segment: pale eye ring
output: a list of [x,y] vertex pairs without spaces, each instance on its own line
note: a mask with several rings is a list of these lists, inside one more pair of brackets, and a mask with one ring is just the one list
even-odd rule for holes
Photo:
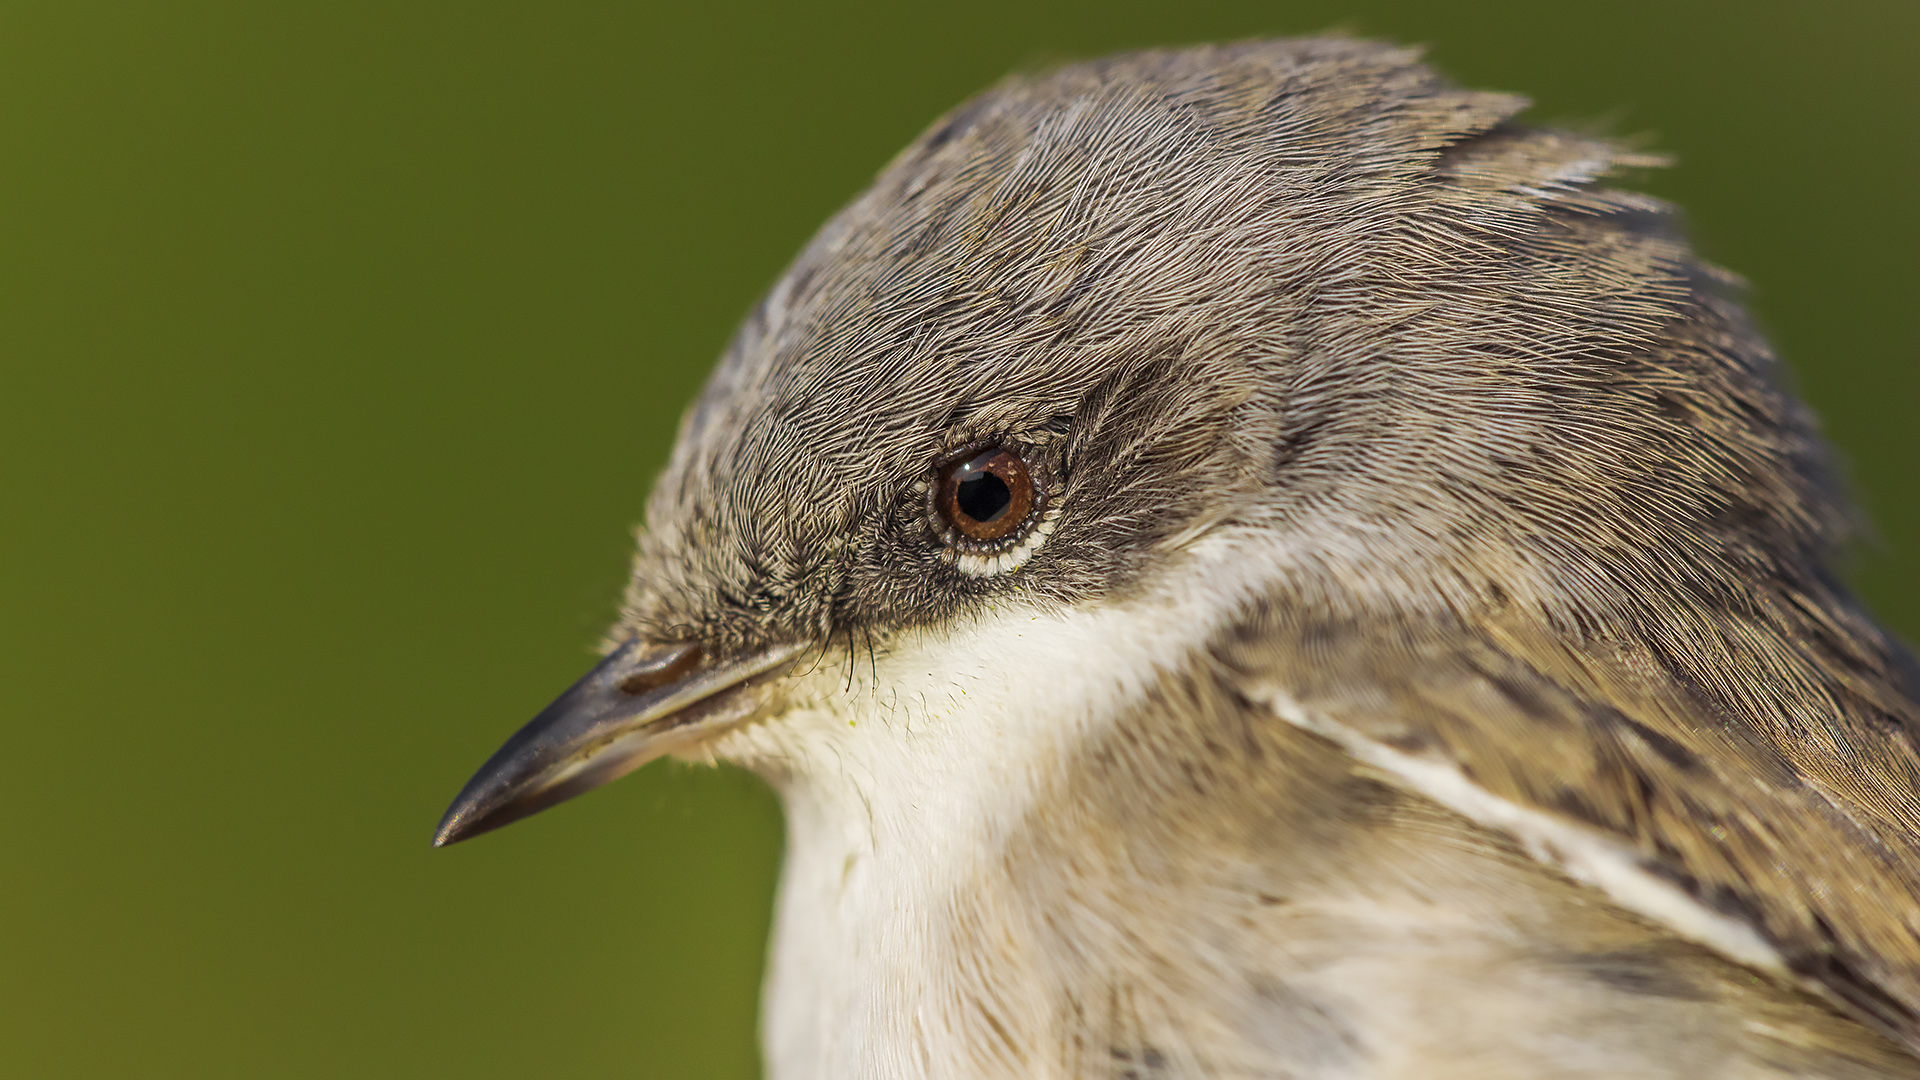
[[937,462],[924,489],[928,499],[928,524],[943,546],[941,556],[950,565],[969,577],[991,577],[1017,569],[1049,538],[1056,523],[1059,508],[1049,506],[1052,471],[1045,458],[1020,445],[997,442],[976,443]]

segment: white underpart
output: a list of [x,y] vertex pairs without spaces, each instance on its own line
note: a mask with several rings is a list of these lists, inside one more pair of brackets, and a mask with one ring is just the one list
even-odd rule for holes
[[[1178,572],[1126,603],[1094,603],[1068,608],[1007,604],[965,623],[901,640],[871,658],[858,640],[799,681],[800,706],[776,720],[733,732],[713,748],[719,757],[762,762],[792,776],[784,793],[789,837],[763,1014],[771,1077],[922,1077],[952,1074],[951,1063],[967,1059],[967,1035],[930,1004],[945,1001],[956,962],[930,928],[940,925],[956,890],[980,878],[1075,748],[1099,733],[1269,587],[1276,555],[1264,542],[1218,535],[1193,545]],[[1450,764],[1414,758],[1306,711],[1277,691],[1270,700],[1279,718],[1330,739],[1407,789],[1515,838],[1543,862],[1599,890],[1621,905],[1744,964],[1769,972],[1784,969],[1778,954],[1747,925],[1712,911],[1644,868],[1624,844],[1487,792]],[[1034,1001],[1033,1015],[1045,1015],[1048,1002]]]
[[1472,782],[1452,763],[1416,757],[1369,738],[1347,726],[1307,712],[1290,699],[1276,693],[1268,701],[1281,719],[1336,742],[1356,759],[1387,775],[1402,787],[1422,795],[1478,823],[1514,837],[1536,859],[1601,892],[1616,903],[1730,959],[1762,971],[1784,976],[1788,970],[1777,950],[1746,923],[1714,911],[1668,881],[1648,871],[1630,847],[1602,833],[1507,800]]
[[1059,776],[1074,748],[1094,736],[1206,640],[1254,588],[1245,560],[1213,550],[1212,570],[1189,564],[1211,587],[1153,591],[1133,601],[1057,608],[1007,604],[960,625],[895,642],[871,660],[859,641],[812,673],[814,704],[730,736],[715,748],[720,756],[782,764],[794,777],[785,795],[789,833],[764,1020],[771,1077],[910,1077],[949,1074],[947,1064],[965,1059],[967,1036],[946,1016],[903,1008],[900,1003],[944,1001],[955,962],[928,928],[938,925],[954,891],[983,876],[1040,793]]

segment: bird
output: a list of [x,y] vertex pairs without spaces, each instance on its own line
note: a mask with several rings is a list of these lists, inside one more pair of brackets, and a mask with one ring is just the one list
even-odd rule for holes
[[648,497],[628,589],[601,662],[486,761],[440,822],[436,846],[497,829],[664,756],[750,768],[781,796],[788,832],[762,1007],[762,1054],[772,1077],[1920,1078],[1920,664],[1839,582],[1833,562],[1859,528],[1831,452],[1743,304],[1743,282],[1693,252],[1676,208],[1630,186],[1666,159],[1609,136],[1524,122],[1524,97],[1462,89],[1409,47],[1335,35],[1140,51],[1016,73],[932,124],[816,235],[748,315],[681,423],[674,451]]

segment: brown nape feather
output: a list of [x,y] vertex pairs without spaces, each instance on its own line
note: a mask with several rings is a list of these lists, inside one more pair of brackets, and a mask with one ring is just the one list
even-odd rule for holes
[[[1757,925],[1794,971],[1850,1011],[1920,1050],[1920,760],[1911,658],[1858,611],[1824,567],[1842,520],[1805,413],[1773,383],[1773,360],[1726,293],[1725,277],[1689,260],[1649,199],[1567,183],[1589,179],[1607,163],[1604,146],[1505,128],[1449,149],[1442,170],[1480,191],[1509,191],[1551,219],[1512,246],[1560,273],[1552,288],[1611,286],[1668,308],[1658,328],[1523,362],[1527,380],[1553,398],[1567,433],[1514,441],[1464,497],[1490,509],[1475,521],[1479,551],[1461,550],[1449,568],[1460,586],[1442,609],[1425,614],[1355,610],[1342,595],[1273,605],[1223,651],[1254,692],[1278,679],[1302,704],[1387,743],[1454,764],[1491,793],[1626,837],[1648,865],[1715,910]],[[1559,569],[1547,591],[1514,590],[1501,539]]]

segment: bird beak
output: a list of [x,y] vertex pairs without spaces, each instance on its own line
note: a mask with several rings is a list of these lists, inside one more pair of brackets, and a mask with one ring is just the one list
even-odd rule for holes
[[687,748],[756,717],[765,706],[765,696],[751,691],[784,675],[805,645],[785,642],[732,660],[708,663],[700,645],[687,643],[652,645],[635,640],[620,646],[516,733],[469,780],[441,820],[432,843],[439,848],[514,822],[616,779],[665,754]]

